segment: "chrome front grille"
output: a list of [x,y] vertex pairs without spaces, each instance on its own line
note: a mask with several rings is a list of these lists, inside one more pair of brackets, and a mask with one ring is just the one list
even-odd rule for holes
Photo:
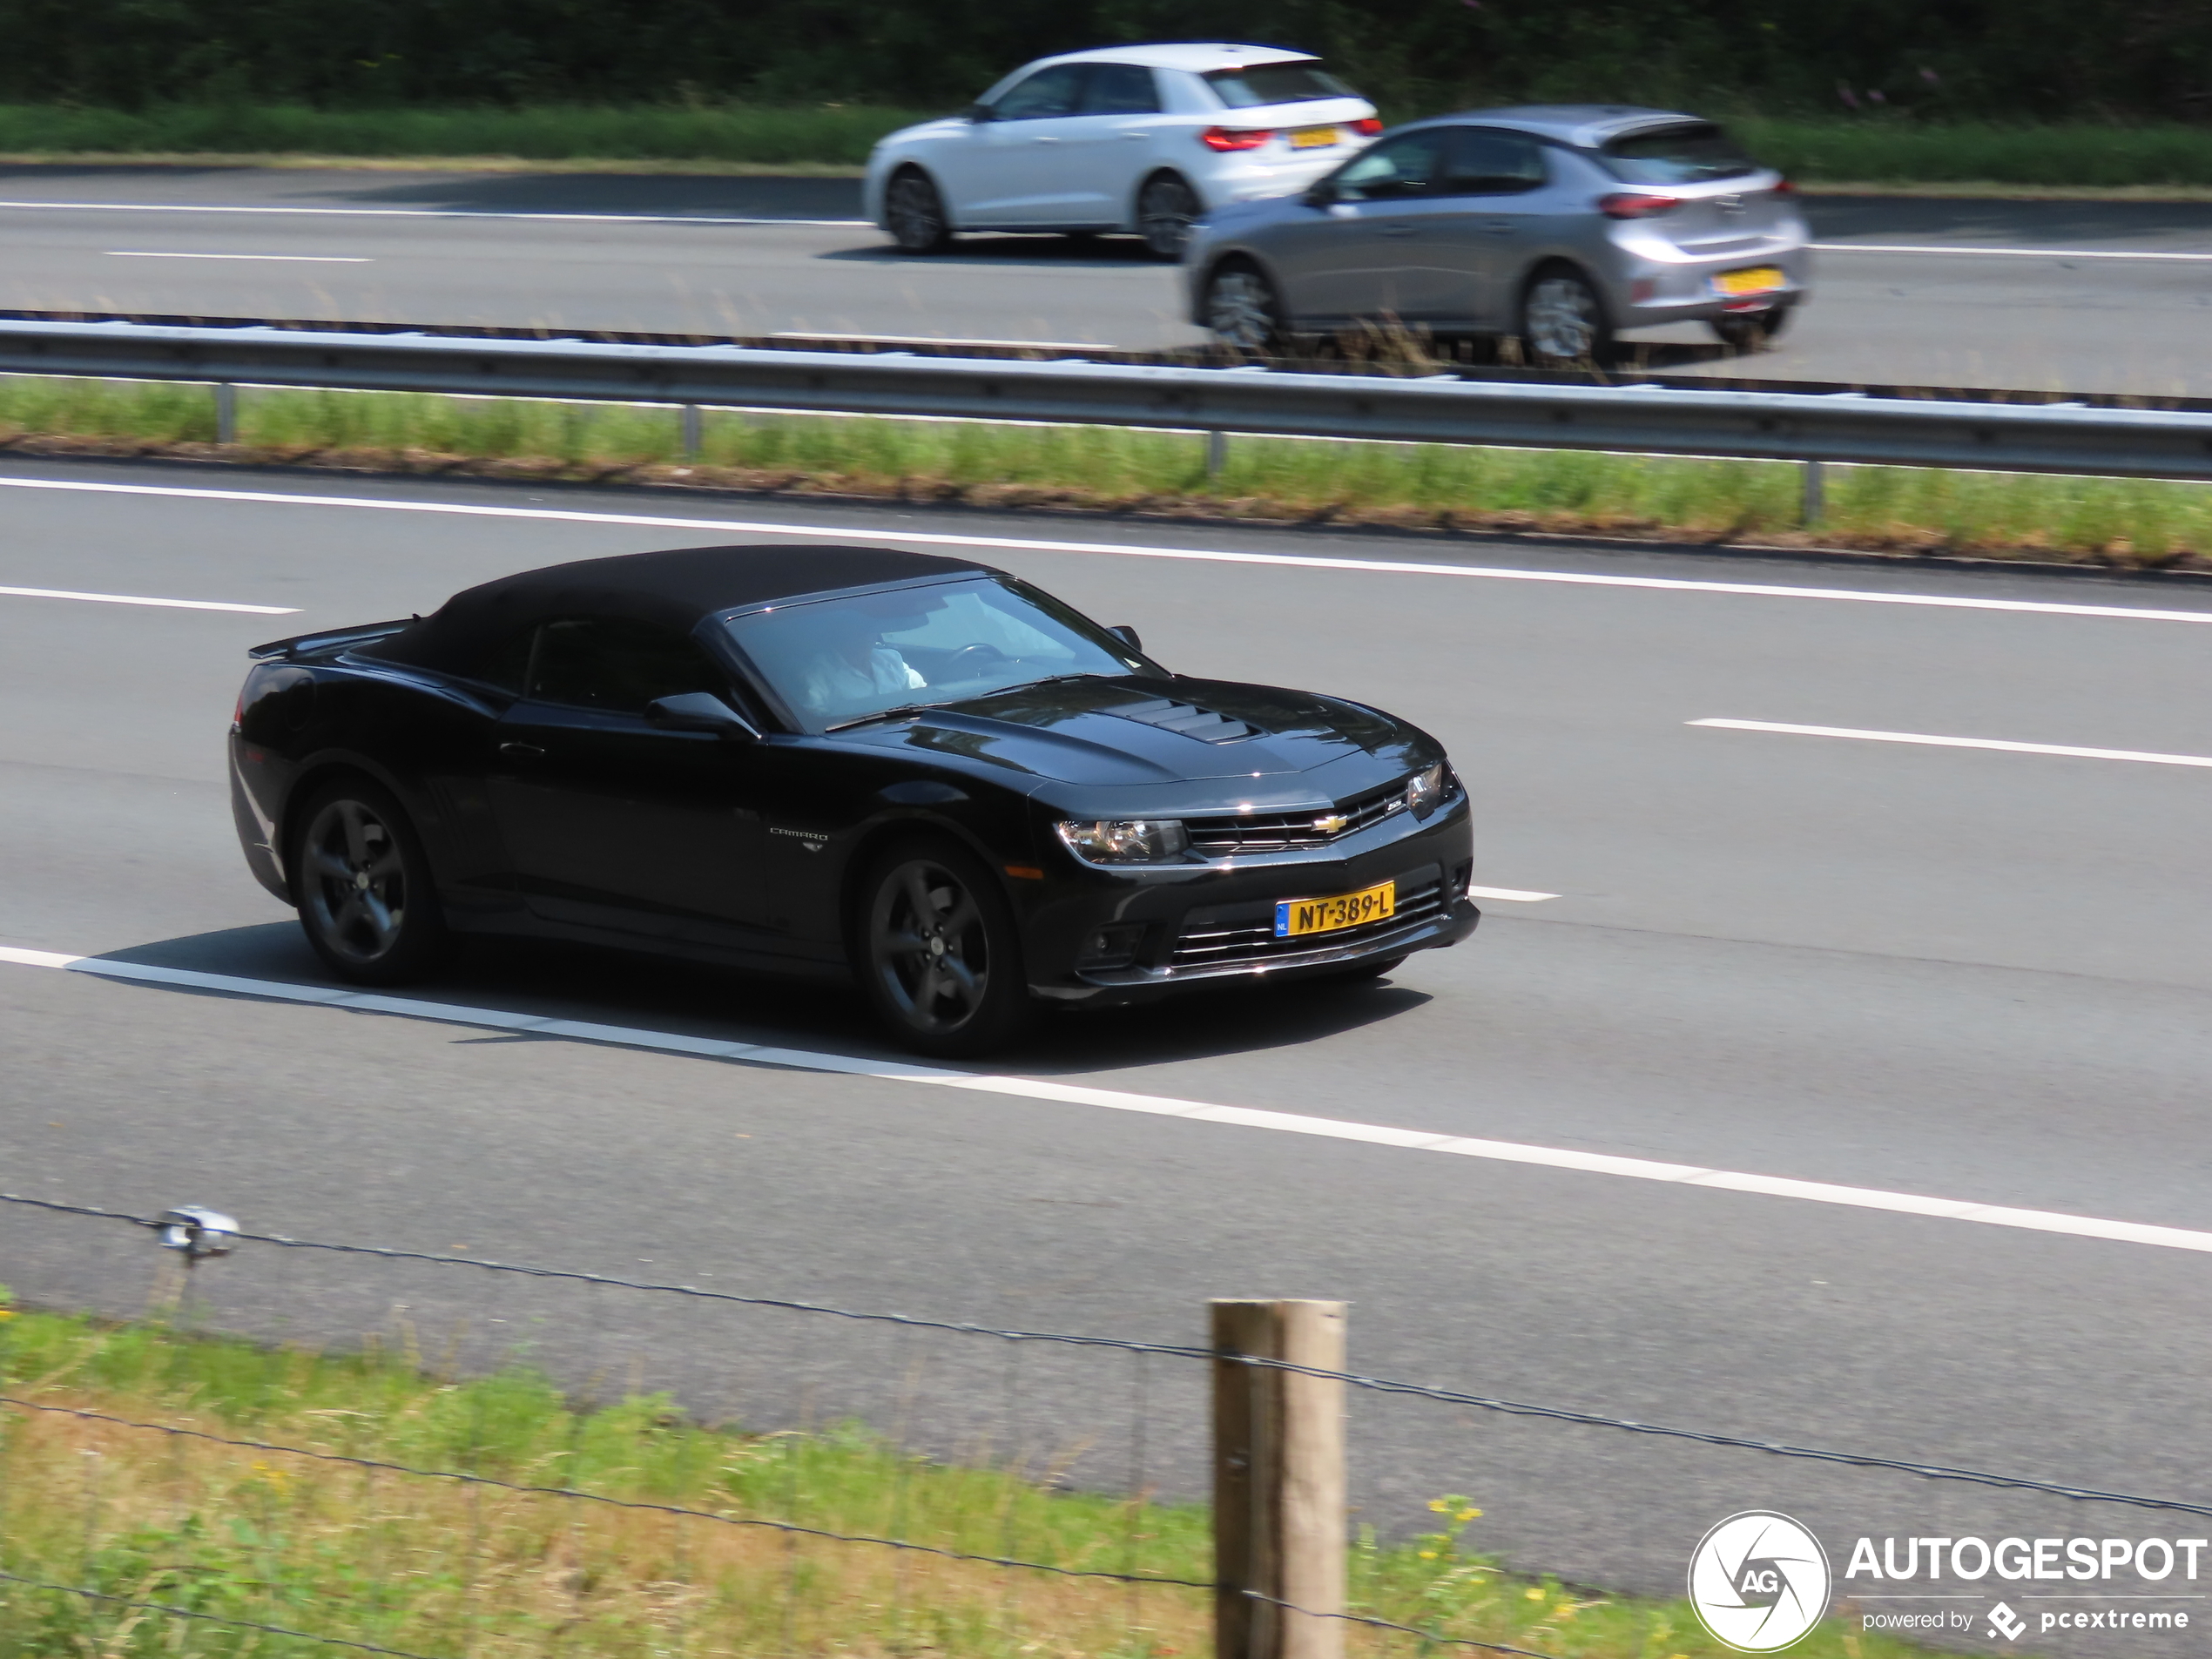
[[1404,810],[1406,785],[1402,781],[1331,807],[1290,813],[1267,813],[1185,819],[1191,850],[1207,858],[1226,858],[1255,853],[1321,848]]
[[1260,964],[1274,959],[1357,945],[1438,919],[1448,910],[1442,881],[1433,873],[1426,873],[1419,886],[1401,885],[1393,917],[1336,932],[1291,939],[1275,937],[1273,905],[1259,912],[1251,906],[1238,906],[1229,917],[1215,917],[1202,909],[1187,919],[1169,960],[1170,968]]

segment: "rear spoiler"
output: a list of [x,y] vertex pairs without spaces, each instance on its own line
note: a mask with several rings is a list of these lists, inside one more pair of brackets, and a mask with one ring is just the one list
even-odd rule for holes
[[296,660],[304,657],[325,654],[392,636],[411,626],[421,618],[413,617],[300,636],[254,646],[246,652],[250,658],[260,662],[273,659]]

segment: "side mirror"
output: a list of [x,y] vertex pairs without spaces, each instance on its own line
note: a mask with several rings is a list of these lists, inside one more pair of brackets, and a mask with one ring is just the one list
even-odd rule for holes
[[979,101],[970,105],[964,113],[966,119],[974,124],[984,124],[995,121],[997,118],[994,108],[988,105]]
[[1132,650],[1141,653],[1143,648],[1137,630],[1130,624],[1115,624],[1110,626],[1109,631],[1122,640]]
[[719,698],[709,692],[690,692],[664,697],[651,703],[644,711],[648,723],[668,730],[711,732],[732,739],[758,740],[761,733]]
[[1305,192],[1302,199],[1305,205],[1317,208],[1325,208],[1332,205],[1338,199],[1336,189],[1330,180],[1325,179],[1316,182]]

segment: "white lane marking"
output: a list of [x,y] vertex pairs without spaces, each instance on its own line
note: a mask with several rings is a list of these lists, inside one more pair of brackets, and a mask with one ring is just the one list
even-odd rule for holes
[[238,260],[271,262],[359,263],[374,262],[367,256],[316,256],[292,254],[112,250],[107,250],[105,256],[152,259]]
[[839,341],[851,342],[874,342],[894,345],[966,346],[1089,351],[1115,348],[1103,347],[1097,342],[1072,342],[1043,341],[929,336],[905,336],[793,330],[774,332],[768,339]]
[[0,962],[144,982],[676,1054],[911,1083],[1501,1162],[2211,1253],[2212,1232],[1776,1177],[1133,1093],[1009,1076],[970,1073],[373,994],[246,978],[0,946]]
[[1560,894],[1541,892],[1476,887],[1470,886],[1466,890],[1470,897],[1514,902],[1538,902],[1558,898]]
[[1851,243],[1809,243],[1811,249],[1825,253],[1865,252],[1892,254],[1978,255],[2034,259],[2140,260],[2197,262],[2212,261],[2212,253],[2077,249],[2044,249],[1934,245],[1892,245]]
[[825,528],[768,522],[612,513],[45,479],[0,478],[0,487],[264,504],[383,510],[531,521],[718,531],[848,543],[859,540],[917,545],[1099,555],[1336,570],[1493,579],[1557,584],[1777,597],[2034,614],[2212,624],[2212,610],[2180,610],[1656,577],[1631,577],[1401,561],[1364,560],[1197,549],[903,531],[859,526]]
[[1889,732],[1721,718],[1707,718],[1686,722],[1689,725],[1742,731],[1952,748],[1959,748],[2198,767],[2212,767],[2212,757]]
[[785,226],[826,227],[871,227],[871,220],[792,219],[765,216],[675,215],[506,212],[492,210],[422,209],[240,205],[84,203],[0,200],[0,210],[172,213],[231,213],[415,219],[507,219],[542,222]]
[[0,597],[37,598],[266,615],[296,615],[299,608],[40,589],[9,586],[0,588]]

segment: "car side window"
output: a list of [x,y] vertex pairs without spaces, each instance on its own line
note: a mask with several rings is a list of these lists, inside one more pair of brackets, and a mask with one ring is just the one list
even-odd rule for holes
[[1065,116],[1075,113],[1082,98],[1085,78],[1091,65],[1085,64],[1067,64],[1046,66],[1022,81],[1000,98],[993,111],[997,119],[1004,121]]
[[537,629],[525,626],[498,644],[483,658],[473,678],[509,693],[519,695],[524,687]]
[[1461,127],[1452,129],[1440,193],[1457,195],[1496,195],[1523,192],[1540,188],[1548,180],[1543,144],[1527,135],[1493,129]]
[[1162,105],[1150,69],[1137,64],[1094,64],[1091,68],[1080,112],[1088,115],[1134,115],[1158,113]]
[[1445,132],[1439,129],[1425,129],[1378,142],[1346,165],[1334,178],[1334,194],[1346,200],[1388,200],[1427,194],[1440,175]]
[[620,618],[592,617],[552,621],[539,629],[529,669],[529,695],[536,699],[575,707],[639,714],[655,699],[684,692],[707,691],[727,696],[726,679],[694,641],[646,623]]

